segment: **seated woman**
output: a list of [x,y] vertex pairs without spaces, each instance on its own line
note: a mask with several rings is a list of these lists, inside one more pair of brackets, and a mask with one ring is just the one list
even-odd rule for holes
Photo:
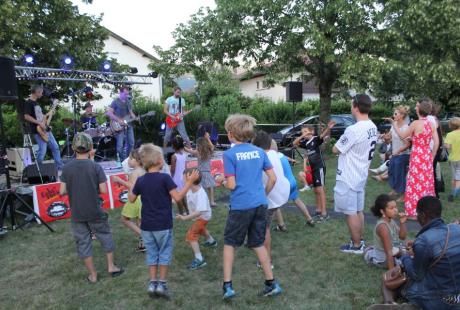
[[379,218],[374,229],[374,246],[368,247],[365,251],[364,258],[366,262],[373,264],[377,266],[390,269],[394,267],[396,263],[400,262],[395,258],[400,256],[400,240],[404,240],[407,235],[406,223],[407,219],[406,215],[403,213],[399,213],[400,228],[394,219],[398,217],[398,210],[395,202],[388,194],[382,194],[377,197],[374,206],[370,209],[374,215]]
[[460,309],[460,226],[455,224],[446,225],[441,218],[442,207],[441,202],[438,198],[431,196],[425,196],[418,201],[416,208],[418,222],[423,226],[417,235],[415,241],[407,241],[409,252],[402,256],[401,260],[408,279],[407,283],[402,290],[402,294],[410,303],[418,306],[423,309]]

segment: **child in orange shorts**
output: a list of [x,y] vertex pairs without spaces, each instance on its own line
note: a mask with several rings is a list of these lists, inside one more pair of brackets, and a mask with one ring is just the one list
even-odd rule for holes
[[[201,179],[201,173],[200,176],[192,185],[186,196],[189,213],[188,215],[177,214],[175,219],[182,220],[194,220],[186,235],[186,241],[189,242],[195,256],[195,258],[188,267],[189,270],[195,270],[206,266],[206,262],[201,253],[198,241],[200,236],[204,236],[206,238],[205,247],[217,247],[217,242],[210,234],[206,227],[212,216],[212,213],[208,197],[205,191],[200,185]],[[184,174],[188,173],[197,168],[193,168],[184,170]]]

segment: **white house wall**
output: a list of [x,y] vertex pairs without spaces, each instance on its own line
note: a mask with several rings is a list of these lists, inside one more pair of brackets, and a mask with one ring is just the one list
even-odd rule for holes
[[[275,102],[282,101],[286,101],[286,88],[282,86],[282,82],[278,83],[271,87],[263,88],[263,81],[267,78],[264,76],[259,76],[251,79],[245,80],[241,80],[239,84],[240,90],[243,95],[251,98],[260,97],[266,98],[270,99]],[[318,99],[320,95],[317,93],[303,93],[303,100]],[[297,80],[299,75],[295,75],[291,80]],[[259,89],[257,89],[257,83],[259,83]]]

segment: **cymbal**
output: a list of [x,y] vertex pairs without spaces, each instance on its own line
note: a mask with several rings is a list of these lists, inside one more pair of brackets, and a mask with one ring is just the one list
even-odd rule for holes
[[[64,125],[68,126],[72,126],[74,124],[74,120],[70,118],[63,118],[62,121]],[[76,120],[78,121],[75,121],[76,126],[77,125],[80,125],[80,121]]]
[[85,114],[81,114],[86,117],[96,117],[101,113],[97,113],[93,112],[89,114],[83,113]]

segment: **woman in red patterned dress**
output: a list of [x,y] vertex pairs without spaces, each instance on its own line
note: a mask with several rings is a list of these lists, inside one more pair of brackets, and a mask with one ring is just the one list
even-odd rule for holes
[[[418,120],[412,122],[409,128],[405,131],[401,132],[397,126],[392,126],[401,139],[405,139],[411,136],[412,144],[412,151],[410,155],[409,170],[407,177],[405,197],[405,210],[409,219],[416,220],[416,206],[419,199],[425,196],[435,196],[434,185],[433,160],[439,145],[439,141],[436,129],[433,124],[428,121],[427,117],[430,113],[432,109],[432,100],[427,98],[419,101],[416,105],[416,111],[418,116]],[[430,140],[434,141],[433,150],[430,149]]]

